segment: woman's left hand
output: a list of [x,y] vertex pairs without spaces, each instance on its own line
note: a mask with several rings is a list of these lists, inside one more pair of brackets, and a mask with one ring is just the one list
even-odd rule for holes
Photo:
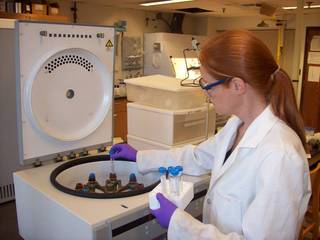
[[170,221],[171,218],[173,214],[177,208],[177,206],[166,198],[163,194],[159,193],[157,193],[156,197],[160,204],[160,208],[155,210],[151,210],[152,214],[156,217],[158,223],[164,228],[168,228]]

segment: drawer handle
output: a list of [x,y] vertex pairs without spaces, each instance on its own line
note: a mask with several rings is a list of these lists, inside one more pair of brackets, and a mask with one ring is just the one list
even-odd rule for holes
[[205,123],[205,120],[196,120],[198,121],[189,122],[184,124],[183,126],[186,127],[190,127],[203,124]]

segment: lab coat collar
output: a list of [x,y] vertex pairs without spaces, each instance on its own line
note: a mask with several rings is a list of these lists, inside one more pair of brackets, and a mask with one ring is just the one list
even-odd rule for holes
[[[264,110],[250,125],[246,131],[243,137],[231,154],[225,164],[222,164],[225,154],[226,150],[221,158],[221,167],[217,173],[214,177],[214,183],[216,183],[219,178],[231,167],[235,160],[240,149],[245,148],[255,148],[262,140],[270,130],[275,123],[278,119],[273,113],[270,106],[267,106]],[[232,137],[230,140],[229,145],[231,145],[233,144],[235,136],[237,132],[237,127],[243,122],[237,117],[233,117],[231,126],[235,129],[230,129],[233,133]],[[228,147],[229,150],[231,146]]]
[[244,135],[242,140],[239,143],[238,147],[241,148],[255,148],[262,140],[267,134],[274,125],[279,119],[274,114],[272,110],[270,105],[263,110],[263,111],[250,125],[246,131]]

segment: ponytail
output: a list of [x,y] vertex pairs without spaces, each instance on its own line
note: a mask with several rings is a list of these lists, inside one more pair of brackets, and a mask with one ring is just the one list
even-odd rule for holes
[[271,90],[267,96],[267,100],[270,104],[275,115],[285,122],[285,123],[295,131],[299,137],[303,145],[306,147],[306,140],[304,130],[304,126],[302,118],[298,110],[297,104],[295,98],[294,90],[290,78],[286,72],[278,68],[274,73],[272,73],[269,81],[271,82],[272,86]]

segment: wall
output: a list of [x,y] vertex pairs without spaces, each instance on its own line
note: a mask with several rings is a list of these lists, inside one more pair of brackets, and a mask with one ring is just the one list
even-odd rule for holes
[[[271,27],[265,28],[260,28],[256,27],[257,23],[261,22],[264,17],[254,17],[241,17],[219,18],[209,18],[207,26],[207,34],[209,35],[213,34],[217,31],[221,31],[233,29],[243,28],[248,29],[254,32],[262,40],[268,45],[272,52],[274,52],[274,47],[277,42],[277,34],[275,34],[278,28],[273,20],[267,19],[264,21]],[[296,21],[295,14],[287,14],[282,17],[287,20],[286,24],[286,28],[284,38],[284,42],[283,53],[281,57],[281,61],[280,66],[287,71],[287,72],[292,78],[293,74],[293,65],[295,34],[295,27]],[[320,12],[311,12],[306,10],[304,14],[304,28],[311,26],[320,26]],[[304,52],[304,46],[305,32],[300,35],[301,39],[303,39],[301,48],[301,52],[300,69],[302,69],[302,64]],[[295,82],[293,83],[296,94],[299,98],[299,92],[301,88],[302,75],[299,78],[299,83]],[[270,35],[264,34],[271,30],[274,33]]]
[[[261,16],[250,16],[248,17],[228,17],[224,18],[220,17],[214,17],[216,18],[211,17],[208,21],[208,26],[207,33],[212,32],[212,28],[216,31],[223,30],[235,29],[239,28],[243,28],[251,30],[264,29],[277,29],[276,23],[274,20]],[[318,13],[305,11],[304,20],[305,26],[320,26],[320,10]],[[285,14],[282,18],[287,20],[286,29],[295,29],[295,14]],[[260,28],[256,26],[263,18],[266,23],[271,27],[265,28]]]
[[[143,33],[160,32],[168,32],[169,28],[165,22],[156,18],[156,12],[121,8],[110,7],[96,4],[90,4],[78,2],[77,6],[78,10],[78,23],[83,24],[106,25],[113,26],[115,22],[122,20],[127,21],[127,29],[123,36],[138,37],[143,38]],[[207,20],[202,18],[197,18],[186,14],[183,24],[183,33],[188,34],[194,34],[199,35],[206,34],[207,26]],[[128,71],[121,71],[121,35],[118,39],[118,46],[115,64],[115,79],[121,79],[138,74],[139,72],[128,73]],[[71,3],[66,1],[61,0],[58,1],[61,11],[61,15],[65,15],[72,19],[72,12],[70,11]],[[162,16],[170,23],[172,14],[168,13],[163,13]]]
[[[310,13],[307,11],[305,11],[304,18],[304,25],[307,26],[320,26],[320,11],[317,13],[314,12]],[[291,14],[289,14],[284,16],[286,20],[287,19],[288,19],[287,24],[287,28],[292,29],[296,28],[295,27],[296,22],[295,15]]]
[[[213,18],[210,20],[210,24],[207,26],[211,29],[212,28],[216,30],[216,31],[223,30],[237,29],[241,28],[253,30],[255,29],[259,30],[264,29],[270,29],[268,28],[259,28],[255,26],[259,23],[260,23],[263,17],[260,17],[250,16],[248,17],[223,17],[225,18],[219,17]],[[275,22],[266,20],[266,23],[270,25],[270,28],[275,28]]]
[[[275,21],[269,20],[264,21],[271,27],[266,28],[256,27],[257,24],[261,22],[261,17],[254,17],[239,17],[217,18],[209,18],[208,21],[207,35],[213,35],[217,32],[234,29],[247,29],[254,33],[255,35],[267,45],[275,58],[276,58],[278,38],[278,28],[275,24]],[[283,49],[283,55],[281,59],[280,65],[291,75],[292,69],[291,59],[292,55],[288,54],[293,51],[293,47],[292,43],[294,39],[294,35],[290,34],[289,35],[286,29],[284,39],[285,43],[285,47]]]

